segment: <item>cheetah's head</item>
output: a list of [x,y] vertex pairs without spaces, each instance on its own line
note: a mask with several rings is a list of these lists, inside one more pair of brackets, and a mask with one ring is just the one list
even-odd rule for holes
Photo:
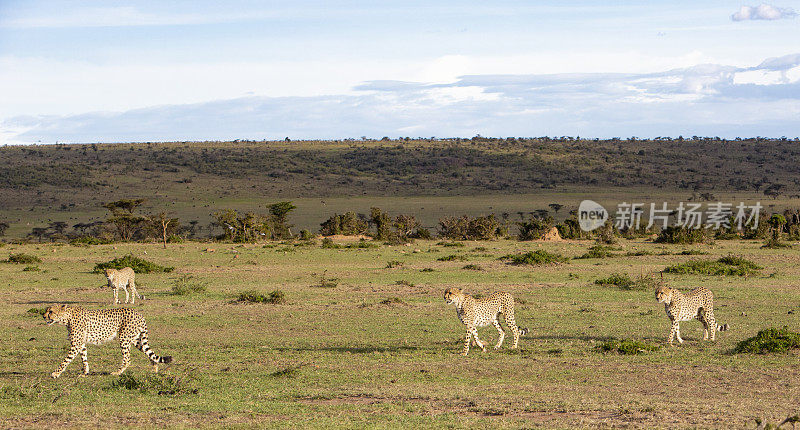
[[47,325],[51,325],[55,323],[59,323],[64,325],[68,324],[70,316],[71,316],[69,312],[67,312],[67,305],[61,305],[59,306],[52,306],[48,307],[43,315],[43,317]]
[[106,268],[104,271],[105,275],[107,278],[111,278],[112,277],[115,270],[110,268]]
[[672,302],[673,291],[670,287],[662,286],[657,288],[655,292],[655,296],[656,300],[660,303],[668,304]]
[[448,288],[444,293],[444,300],[449,304],[453,304],[458,305],[463,299],[464,294],[461,289],[455,288]]

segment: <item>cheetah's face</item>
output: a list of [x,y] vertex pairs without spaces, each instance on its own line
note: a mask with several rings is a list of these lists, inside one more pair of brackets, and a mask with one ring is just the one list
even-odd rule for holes
[[444,291],[444,300],[449,304],[458,304],[459,300],[463,295],[462,289],[454,288],[450,288]]
[[655,296],[656,300],[660,303],[671,303],[672,299],[672,289],[667,287],[659,287],[655,292]]
[[58,323],[66,325],[69,320],[69,314],[66,310],[65,304],[60,306],[51,306],[47,308],[43,316],[44,319],[47,325],[51,325],[55,323]]

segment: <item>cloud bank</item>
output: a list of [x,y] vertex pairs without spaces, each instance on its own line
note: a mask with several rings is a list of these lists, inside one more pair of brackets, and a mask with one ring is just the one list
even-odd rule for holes
[[760,20],[776,20],[786,18],[794,18],[797,14],[792,8],[781,8],[766,4],[762,4],[758,6],[742,6],[739,11],[730,16],[733,21]]
[[748,136],[798,137],[800,130],[800,53],[766,60],[753,68],[708,64],[653,73],[606,73],[462,76],[450,83],[371,81],[360,84],[349,94],[302,97],[246,97],[193,104],[157,106],[120,112],[96,112],[66,116],[33,116],[17,117],[4,121],[0,127],[12,142],[100,142],[249,139],[379,137],[385,136],[468,137],[478,134],[486,136],[562,136],[605,137],[698,135],[727,137]]

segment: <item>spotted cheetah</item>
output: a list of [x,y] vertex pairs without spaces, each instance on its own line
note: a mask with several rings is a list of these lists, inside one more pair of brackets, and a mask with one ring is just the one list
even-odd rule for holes
[[50,375],[57,379],[73,359],[80,353],[84,368],[84,375],[89,373],[86,343],[100,344],[118,337],[121,345],[123,358],[120,368],[111,374],[118,375],[125,371],[130,363],[130,346],[134,345],[148,356],[153,366],[153,371],[158,372],[158,363],[170,364],[173,358],[169,356],[160,357],[151,350],[148,343],[146,322],[142,315],[130,308],[121,308],[94,310],[89,310],[79,307],[62,305],[48,307],[43,316],[47,324],[59,323],[66,326],[71,346],[69,354],[57,369]]
[[677,290],[662,285],[655,290],[655,297],[658,302],[664,304],[666,313],[672,323],[670,334],[668,338],[668,344],[672,345],[675,337],[681,345],[684,341],[680,336],[679,322],[699,319],[704,325],[704,340],[708,340],[710,332],[710,340],[714,342],[716,332],[729,330],[729,324],[717,325],[713,310],[713,293],[705,287],[696,288],[686,295]]
[[511,329],[514,336],[513,349],[517,348],[520,335],[525,335],[528,329],[518,328],[515,322],[514,311],[514,300],[510,293],[504,292],[496,292],[485,298],[476,299],[457,288],[449,288],[443,293],[446,303],[455,305],[459,318],[467,328],[465,343],[462,355],[467,356],[471,341],[474,337],[474,343],[485,352],[485,347],[478,337],[476,328],[493,324],[499,332],[499,339],[494,348],[499,350],[504,340],[505,334],[498,321],[498,314],[502,313],[507,326]]
[[131,304],[134,304],[136,297],[143,298],[138,295],[135,283],[135,273],[133,269],[128,267],[118,270],[109,268],[104,271],[108,281],[108,286],[113,289],[114,297],[114,304],[119,304],[118,291],[120,288],[124,289],[126,295],[125,304],[129,301],[128,285],[131,289]]

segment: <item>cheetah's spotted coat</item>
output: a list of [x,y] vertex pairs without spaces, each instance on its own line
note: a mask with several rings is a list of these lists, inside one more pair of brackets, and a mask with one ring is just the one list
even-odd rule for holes
[[469,350],[470,343],[473,338],[477,346],[485,352],[485,347],[478,337],[476,328],[493,324],[499,333],[499,339],[494,349],[499,349],[504,341],[505,334],[498,321],[498,314],[502,313],[507,326],[511,329],[514,339],[512,349],[517,349],[519,337],[527,333],[527,329],[519,329],[516,324],[514,313],[514,300],[510,293],[504,292],[496,292],[485,298],[476,299],[457,288],[449,288],[444,293],[444,298],[447,303],[455,305],[460,319],[466,326],[467,330],[464,348],[462,354],[466,356]]
[[160,357],[151,350],[148,344],[146,321],[142,315],[130,308],[123,308],[92,310],[76,307],[62,305],[48,307],[43,316],[48,325],[58,323],[66,326],[71,346],[69,354],[57,369],[50,375],[54,378],[58,378],[73,359],[80,353],[84,367],[84,374],[89,374],[89,369],[86,348],[86,343],[101,344],[118,336],[122,350],[123,359],[120,368],[111,374],[118,375],[125,371],[130,363],[130,346],[134,345],[148,356],[153,366],[154,371],[157,372],[159,363],[169,364],[173,359],[168,356]]
[[725,331],[729,329],[728,324],[720,325],[716,324],[713,307],[714,305],[712,292],[703,286],[692,290],[689,294],[684,294],[677,290],[662,285],[655,292],[655,296],[658,302],[664,304],[666,313],[672,323],[670,334],[668,338],[668,344],[672,345],[675,337],[681,345],[684,341],[680,336],[679,322],[696,319],[702,321],[704,328],[704,340],[709,339],[709,332],[711,341],[715,340],[716,331]]

